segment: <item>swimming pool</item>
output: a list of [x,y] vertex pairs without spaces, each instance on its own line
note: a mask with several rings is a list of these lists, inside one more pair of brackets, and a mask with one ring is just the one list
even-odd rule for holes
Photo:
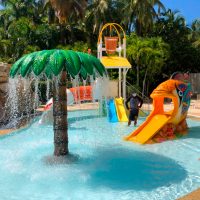
[[[188,119],[188,124],[190,128],[190,133],[180,139],[152,145],[139,145],[129,142],[123,141],[123,137],[129,134],[134,129],[133,125],[128,128],[127,123],[109,123],[106,118],[98,117],[98,111],[92,110],[90,111],[68,112],[69,132],[69,146],[70,152],[79,156],[79,160],[73,164],[49,165],[45,163],[44,158],[53,153],[53,129],[51,125],[39,125],[37,120],[30,127],[0,138],[0,199],[9,200],[37,200],[35,199],[50,200],[111,200],[115,199],[122,200],[173,200],[200,187],[200,161],[198,160],[200,156],[200,122]],[[145,118],[141,118],[138,122],[140,124]]]

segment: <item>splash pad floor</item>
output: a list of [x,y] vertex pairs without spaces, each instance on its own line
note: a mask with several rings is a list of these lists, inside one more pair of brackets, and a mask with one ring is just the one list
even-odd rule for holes
[[[69,199],[81,199],[84,195],[86,199],[123,199],[168,200],[178,198],[200,187],[200,175],[196,169],[200,167],[198,139],[200,139],[196,133],[200,131],[199,122],[188,119],[192,133],[176,141],[170,141],[160,144],[142,146],[123,141],[122,138],[133,130],[133,126],[127,127],[126,123],[109,124],[105,118],[95,118],[96,114],[79,116],[79,111],[85,113],[81,110],[88,109],[87,105],[79,106],[72,106],[73,114],[69,114],[69,137],[70,150],[80,156],[79,162],[74,164],[73,167],[69,166],[50,167],[43,164],[43,157],[52,154],[53,148],[53,133],[50,138],[48,132],[52,132],[52,126],[47,126],[45,131],[35,123],[31,125],[31,129],[27,128],[15,132],[8,137],[3,136],[0,142],[0,154],[4,156],[0,160],[0,164],[5,169],[0,168],[1,174],[8,174],[3,178],[7,181],[1,184],[13,190],[13,194],[7,199],[20,199],[24,196],[28,199],[46,198],[42,190],[46,190],[43,186],[48,187],[59,196],[51,196],[47,195],[49,200],[57,198],[62,199],[70,193],[70,184],[77,185],[76,189],[71,188],[72,195],[69,195]],[[44,180],[51,181],[58,175],[60,180],[55,180],[55,186],[62,195],[53,189],[53,183],[48,185]],[[199,192],[195,190],[195,193],[183,198],[185,200],[194,199],[194,195],[199,197]],[[89,109],[96,108],[96,104],[89,104]],[[33,192],[35,192],[35,196],[31,198],[27,197]],[[96,128],[99,134],[92,134]],[[4,199],[4,191],[0,196],[3,200]],[[48,177],[48,173],[53,173],[53,176]],[[62,188],[62,183],[68,188]],[[13,186],[15,181],[17,181],[17,185]],[[73,174],[68,175],[68,170]],[[75,191],[80,194],[74,195]],[[109,127],[109,131],[104,133]],[[75,178],[76,174],[80,178]],[[21,188],[21,192],[16,190]],[[97,124],[91,126],[94,122]],[[18,146],[14,146],[16,142]],[[23,193],[24,189],[27,192]]]

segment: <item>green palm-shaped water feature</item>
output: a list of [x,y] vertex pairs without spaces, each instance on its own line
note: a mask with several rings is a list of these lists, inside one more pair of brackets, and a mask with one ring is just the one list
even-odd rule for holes
[[96,76],[97,75],[102,76],[106,75],[106,71],[104,67],[98,59],[91,55],[80,52],[77,52],[69,50],[45,50],[37,52],[32,53],[24,56],[14,63],[10,71],[10,77],[13,78],[17,76],[21,76],[25,78],[30,76],[35,75],[35,77],[39,76],[43,74],[49,79],[51,79],[58,76],[60,78],[59,83],[59,88],[56,89],[54,85],[54,102],[53,106],[54,118],[54,155],[57,156],[66,155],[69,153],[68,146],[68,136],[67,115],[67,111],[66,80],[66,73],[70,74],[72,78],[76,78],[74,77],[80,74],[83,79],[86,79],[88,75]]
[[76,52],[71,50],[43,50],[26,55],[21,58],[16,62],[13,65],[10,72],[10,77],[14,78],[16,75],[20,75],[23,77],[29,76],[32,72],[37,76],[41,74],[42,73],[46,74],[47,77],[50,78],[54,75],[55,76],[60,75],[61,71],[65,70],[73,77],[80,73],[85,80],[88,74],[89,75],[94,75],[94,70],[96,70],[102,77],[106,72],[104,67],[98,59],[91,55],[80,52]]

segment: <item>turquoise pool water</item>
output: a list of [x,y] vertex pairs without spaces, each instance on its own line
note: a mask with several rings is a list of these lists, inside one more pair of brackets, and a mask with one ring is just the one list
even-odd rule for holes
[[[122,138],[134,129],[133,125],[128,128],[127,123],[109,123],[106,118],[99,118],[96,111],[83,111],[79,112],[69,112],[69,146],[70,152],[79,156],[79,160],[75,163],[71,164],[53,165],[48,165],[43,161],[46,156],[52,155],[53,151],[53,130],[51,125],[39,125],[37,120],[30,127],[0,138],[0,199],[5,200],[79,200],[111,200],[115,199],[120,200],[173,200],[199,187],[200,187],[200,155],[200,122],[188,119],[190,130],[189,134],[178,140],[151,145],[139,145],[129,142],[123,141]],[[139,125],[145,119],[140,118]]]

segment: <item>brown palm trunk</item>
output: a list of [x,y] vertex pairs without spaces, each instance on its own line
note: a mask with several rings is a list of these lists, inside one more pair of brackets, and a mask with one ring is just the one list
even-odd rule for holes
[[66,72],[62,72],[61,78],[58,85],[59,87],[58,89],[54,88],[53,99],[53,107],[54,127],[54,155],[57,156],[63,156],[68,154],[69,153],[68,146],[68,134],[67,115],[67,103],[66,84]]

